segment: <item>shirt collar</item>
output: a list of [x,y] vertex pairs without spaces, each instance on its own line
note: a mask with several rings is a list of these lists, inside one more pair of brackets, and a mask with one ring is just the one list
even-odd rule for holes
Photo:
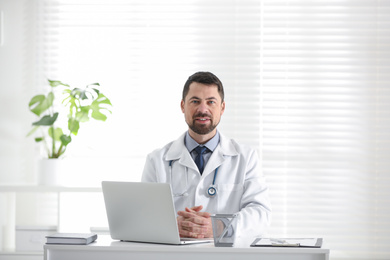
[[[207,147],[211,152],[213,152],[219,143],[220,139],[220,136],[218,131],[217,131],[214,137],[211,139],[206,143],[203,146]],[[190,152],[199,145],[189,134],[187,130],[187,132],[185,136],[185,145],[189,152]]]

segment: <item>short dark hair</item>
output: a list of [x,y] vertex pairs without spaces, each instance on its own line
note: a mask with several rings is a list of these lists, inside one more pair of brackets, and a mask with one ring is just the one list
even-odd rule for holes
[[187,94],[188,94],[191,83],[195,82],[207,85],[216,85],[218,88],[218,93],[220,94],[222,103],[224,100],[224,91],[222,83],[217,76],[216,76],[210,72],[196,72],[196,73],[190,76],[187,80],[184,86],[182,96],[182,100],[184,101]]

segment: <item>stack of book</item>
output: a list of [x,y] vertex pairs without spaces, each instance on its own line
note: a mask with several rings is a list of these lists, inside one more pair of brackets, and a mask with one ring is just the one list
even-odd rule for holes
[[46,244],[62,244],[81,245],[85,245],[89,244],[93,242],[97,239],[97,234],[93,233],[58,233],[48,236],[46,236],[47,240]]

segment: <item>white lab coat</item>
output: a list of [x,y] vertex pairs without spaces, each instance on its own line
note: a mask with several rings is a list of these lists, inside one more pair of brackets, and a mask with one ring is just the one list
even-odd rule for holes
[[[220,133],[220,142],[212,154],[201,175],[196,165],[184,143],[185,133],[178,139],[168,144],[162,148],[154,151],[147,156],[142,178],[142,182],[155,182],[170,183],[173,192],[176,211],[183,210],[187,207],[202,205],[204,211],[214,214],[227,214],[238,213],[237,219],[236,236],[243,234],[247,236],[262,236],[270,222],[271,209],[268,194],[268,189],[259,167],[257,154],[254,149],[237,144],[234,140],[226,138]],[[215,182],[217,193],[214,197],[208,197],[207,190],[213,182],[215,170],[219,167]]]

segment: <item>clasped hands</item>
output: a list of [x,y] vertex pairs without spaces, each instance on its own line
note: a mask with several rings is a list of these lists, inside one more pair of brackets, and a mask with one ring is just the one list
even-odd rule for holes
[[201,238],[209,238],[213,237],[213,233],[212,226],[211,217],[210,213],[206,212],[200,212],[204,206],[196,206],[191,208],[185,208],[185,211],[178,211],[177,213],[178,215],[177,220],[180,237]]

